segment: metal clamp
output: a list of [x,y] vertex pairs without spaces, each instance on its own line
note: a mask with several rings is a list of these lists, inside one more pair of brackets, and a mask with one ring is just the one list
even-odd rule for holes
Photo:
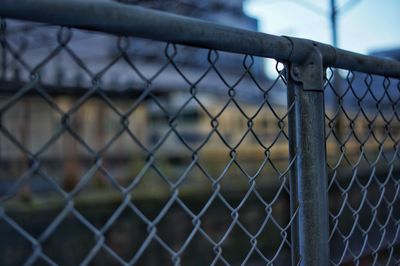
[[321,53],[318,48],[314,46],[311,52],[305,62],[301,64],[291,63],[289,67],[291,76],[294,81],[303,83],[303,89],[307,91],[323,91],[323,83],[324,79],[323,74],[324,76],[325,71],[323,71],[323,58]]

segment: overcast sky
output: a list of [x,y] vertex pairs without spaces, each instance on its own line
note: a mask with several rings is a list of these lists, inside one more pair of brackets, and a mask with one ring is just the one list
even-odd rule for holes
[[[400,0],[337,0],[338,7],[346,6],[346,3],[351,3],[349,8],[343,8],[344,13],[338,15],[338,39],[339,47],[361,53],[367,53],[373,51],[390,48],[400,48]],[[259,20],[259,31],[277,35],[287,35],[306,38],[327,43],[331,43],[331,35],[329,17],[329,8],[330,0],[247,0],[245,6],[245,12]]]

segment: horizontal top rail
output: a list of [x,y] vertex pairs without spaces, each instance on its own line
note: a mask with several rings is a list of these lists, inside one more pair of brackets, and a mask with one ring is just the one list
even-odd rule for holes
[[364,55],[336,48],[329,45],[310,40],[255,32],[217,24],[201,20],[116,2],[96,0],[17,0],[0,0],[0,16],[79,28],[105,32],[120,35],[141,37],[159,41],[163,41],[199,47],[264,57],[273,58],[279,61],[288,61],[296,63],[304,62],[312,50],[313,46],[317,46],[323,57],[324,66],[329,66],[391,77],[400,78],[400,62],[393,60]]

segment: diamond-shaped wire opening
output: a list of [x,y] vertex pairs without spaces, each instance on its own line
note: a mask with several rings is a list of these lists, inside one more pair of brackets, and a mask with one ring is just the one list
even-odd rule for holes
[[251,177],[256,176],[259,171],[264,167],[266,158],[264,148],[259,145],[257,138],[253,137],[255,136],[249,132],[241,141],[240,145],[234,150],[236,151],[235,162],[240,166],[245,174]]
[[85,175],[89,175],[87,179],[90,179],[90,173],[95,166],[95,155],[86,144],[79,139],[77,139],[75,135],[68,131],[59,136],[56,141],[52,144],[51,148],[45,149],[43,153],[38,156],[38,160],[40,163],[40,169],[46,174],[64,190],[69,191],[73,190]]
[[200,83],[203,79],[208,79],[208,74],[211,69],[211,65],[208,59],[210,53],[215,53],[214,51],[212,52],[206,49],[201,49],[187,46],[167,44],[164,50],[164,58],[170,60],[171,66],[174,68],[178,75],[182,77],[187,85],[196,85]]
[[[290,234],[290,229],[292,225],[295,220],[291,217],[290,210],[285,207],[289,205],[289,195],[281,192],[280,193],[276,193],[276,195],[272,201],[268,202],[262,202],[266,206],[264,209],[264,217],[263,224],[259,228],[257,232],[259,239],[267,239],[270,234],[275,235],[280,237],[278,242],[271,243],[278,249],[276,250],[290,248],[291,239]],[[258,200],[261,197],[257,196]]]
[[159,175],[157,171],[152,168],[150,168],[144,175],[141,182],[139,182],[137,186],[133,187],[131,192],[132,198],[132,202],[142,214],[150,221],[155,219],[159,214],[163,208],[167,206],[170,199],[169,198],[171,195],[171,187],[163,177]]
[[[115,212],[122,200],[122,195],[115,190],[108,189],[104,189],[100,191],[93,191],[93,188],[82,189],[81,194],[74,198],[74,205],[76,210],[94,227],[100,230],[105,225]],[[101,208],[97,208],[95,207],[101,205]],[[101,196],[98,195],[101,194]]]
[[110,176],[116,180],[121,186],[127,187],[141,178],[141,172],[145,170],[147,166],[143,152],[141,147],[133,140],[131,135],[126,132],[124,132],[120,135],[101,153],[102,157],[102,164],[104,168]]
[[6,221],[0,218],[0,230],[2,237],[3,243],[0,248],[0,256],[4,265],[19,265],[23,264],[32,252],[32,243],[27,239],[17,230],[6,222]]
[[179,54],[179,50],[176,45],[172,44],[167,44],[164,49],[165,56],[160,60],[163,64],[157,64],[158,66],[153,73],[154,73],[152,77],[150,77],[152,85],[153,87],[162,92],[173,91],[182,91],[183,89],[188,87],[191,82],[185,74],[183,73],[176,67],[175,62],[176,55]]
[[64,202],[64,198],[62,192],[57,189],[55,184],[47,177],[39,174],[34,174],[20,183],[14,192],[14,197],[9,199],[2,204],[8,216],[11,218],[29,233],[32,237],[39,237],[46,229],[51,222],[56,218],[63,206]]
[[253,124],[252,127],[253,131],[262,144],[267,147],[271,146],[273,141],[278,138],[279,133],[281,133],[283,129],[287,136],[287,122],[283,120],[286,113],[286,106],[278,107],[273,108],[270,104],[265,103],[257,109],[257,113],[253,120]]
[[40,97],[35,96],[31,97],[29,95],[29,99],[21,99],[5,111],[2,116],[2,121],[4,129],[16,139],[20,145],[24,146],[29,151],[33,153],[39,152],[48,143],[50,139],[58,133],[60,129],[60,125],[59,123],[61,116],[59,112],[54,105],[50,105],[49,102]]
[[105,240],[106,245],[116,253],[119,257],[125,261],[129,261],[138,253],[142,246],[146,244],[146,239],[148,238],[147,225],[144,221],[129,208],[125,208],[117,217],[115,213],[109,218],[112,219],[112,224],[108,227],[104,234],[106,239]]
[[[84,259],[95,244],[95,240],[93,232],[86,227],[79,218],[72,213],[69,213],[62,221],[42,243],[44,253],[48,255],[54,262],[59,263],[68,262],[72,264],[79,264]],[[69,252],[65,252],[66,249],[75,254],[71,257]],[[79,237],[75,236],[79,235]]]
[[97,56],[92,56],[89,66],[94,70],[95,78],[99,79],[106,92],[115,93],[130,90],[136,91],[148,87],[151,72],[158,71],[160,67],[158,65],[148,61],[143,61],[143,58],[133,55],[129,50],[129,48],[133,43],[141,41],[135,39],[123,37],[117,38],[113,36],[100,36],[105,43],[103,49],[106,51]]
[[[117,40],[116,45],[113,45],[111,49],[117,54],[122,55],[121,61],[130,66],[129,67],[130,71],[125,73],[131,73],[130,78],[134,80],[134,84],[141,84],[147,86],[149,82],[157,82],[158,76],[164,72],[166,68],[170,66],[170,61],[174,59],[177,55],[177,51],[179,48],[175,45],[158,42],[145,39],[121,37]],[[124,73],[120,73],[120,74],[128,76]]]
[[213,261],[215,256],[215,252],[212,243],[198,231],[193,237],[189,243],[185,250],[181,256],[181,264],[184,265],[188,264],[195,265],[210,265]]
[[265,224],[263,229],[260,231],[260,235],[257,239],[257,254],[259,258],[261,257],[263,263],[268,263],[276,264],[283,263],[284,265],[288,263],[290,264],[290,257],[288,255],[290,248],[288,244],[289,238],[289,233],[290,229],[285,231],[281,230],[274,220],[273,215]]
[[179,189],[179,193],[180,201],[195,215],[197,215],[209,208],[210,204],[214,201],[215,197],[215,187],[214,187],[210,176],[207,176],[207,173],[202,170],[196,165],[188,174],[187,178],[180,184]]
[[[262,191],[252,192],[248,198],[244,201],[239,210],[239,220],[241,224],[247,232],[245,232],[253,236],[258,236],[259,233],[264,230],[264,226],[272,216],[276,221],[276,222],[281,228],[285,228],[290,221],[289,218],[289,212],[284,207],[288,202],[289,198],[288,195],[282,194],[274,196],[274,201],[270,202],[266,202],[261,196],[261,194],[274,194],[267,190]],[[275,228],[273,232],[278,230],[280,234],[279,228]],[[266,230],[264,233],[269,234]],[[261,234],[258,238],[262,238]]]
[[194,227],[192,223],[193,218],[179,203],[175,202],[168,210],[162,218],[157,224],[157,233],[158,235],[170,249],[176,252],[180,251],[186,247],[186,243],[190,242],[196,232]]
[[103,100],[92,98],[87,101],[75,112],[70,115],[70,127],[76,134],[80,136],[85,143],[92,149],[98,151],[107,145],[113,138],[116,135],[124,129],[120,122],[120,118],[118,114],[106,104]]
[[[103,227],[117,210],[122,203],[123,197],[118,183],[111,174],[101,167],[97,168],[94,168],[90,170],[82,177],[80,182],[72,192],[74,197],[73,199],[75,208],[90,224],[99,229]],[[103,208],[94,208],[99,205]],[[88,179],[86,182],[82,179]]]
[[243,198],[247,193],[249,186],[250,177],[246,175],[241,167],[236,163],[232,163],[227,169],[221,177],[219,184],[221,188],[220,194],[225,198],[227,203],[231,204],[232,206],[236,207],[237,200]]
[[206,142],[198,152],[198,160],[199,164],[202,168],[211,178],[215,180],[222,175],[228,165],[232,163],[233,161],[230,155],[230,151],[221,139],[216,133],[212,133]]
[[[268,161],[270,165],[274,171],[274,174],[280,178],[278,179],[282,179],[282,177],[288,177],[288,172],[291,166],[292,167],[293,167],[294,161],[296,159],[292,159],[292,161],[286,160],[286,156],[285,155],[288,151],[288,144],[285,139],[285,141],[278,143],[275,147],[271,148],[270,153],[267,153],[268,157]],[[284,182],[284,179],[280,181]]]
[[235,223],[230,229],[229,233],[225,235],[222,243],[221,244],[222,251],[222,255],[229,264],[233,264],[235,262],[240,261],[240,262],[244,261],[248,254],[251,249],[252,245],[248,237],[239,226]]
[[[167,136],[158,150],[154,153],[155,159],[153,165],[157,171],[165,177],[171,185],[179,185],[183,180],[187,178],[188,171],[190,171],[194,166],[192,157],[192,153],[185,144],[184,145],[176,135],[172,133]],[[171,150],[175,151],[171,154]]]
[[[49,61],[38,62],[40,63],[34,66],[38,68],[34,70],[39,74],[40,81],[44,86],[49,86],[49,90],[52,90],[56,93],[63,94],[65,90],[69,90],[69,94],[81,93],[91,87],[92,83],[92,77],[93,75],[88,67],[87,62],[83,61],[81,52],[77,53],[71,49],[72,43],[76,41],[73,36],[63,47],[59,46],[55,51],[57,52],[49,58],[42,58]],[[60,29],[59,34],[70,34],[64,29]],[[44,53],[48,52],[44,46],[43,54]],[[64,68],[68,65],[68,69]]]
[[238,145],[248,129],[247,124],[247,119],[243,115],[241,111],[231,102],[216,118],[218,125],[217,130],[222,141],[224,141],[229,149],[232,149]]
[[[256,180],[255,187],[259,194],[265,201],[269,202],[273,200],[277,195],[277,193],[289,192],[288,187],[289,178],[288,177],[288,172],[291,166],[292,168],[294,164],[289,164],[286,158],[278,157],[273,160],[269,159],[265,164],[259,173],[255,176]],[[271,193],[272,190],[275,193]]]
[[201,218],[201,228],[206,237],[213,241],[217,243],[221,241],[224,235],[229,229],[233,221],[231,217],[231,212],[224,201],[218,196],[212,203],[209,208],[205,211]]
[[[216,117],[220,113],[223,108],[231,99],[232,93],[233,92],[229,93],[229,88],[215,71],[212,67],[212,64],[209,64],[210,70],[202,74],[206,75],[199,80],[195,80],[196,83],[192,83],[196,86],[186,86],[189,93],[196,96],[199,100],[206,108],[212,117]],[[218,105],[215,103],[219,103]]]
[[193,99],[192,99],[177,113],[176,122],[175,133],[185,145],[191,150],[195,151],[202,147],[205,143],[212,129],[210,125],[210,120],[208,115],[198,103]]

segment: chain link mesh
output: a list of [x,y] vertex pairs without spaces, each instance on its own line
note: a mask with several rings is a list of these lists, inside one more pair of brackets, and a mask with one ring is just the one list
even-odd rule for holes
[[[135,38],[121,37],[62,27],[1,19],[0,31],[0,230],[3,241],[0,245],[0,264],[5,265],[131,265],[135,264],[158,265],[287,265],[291,263],[291,231],[298,217],[296,209],[290,209],[289,173],[296,160],[289,160],[288,114],[294,107],[287,105],[285,72],[282,64],[277,63],[274,77],[266,77],[263,69],[264,59]],[[399,144],[400,125],[399,120],[400,80],[352,71],[328,68],[324,87],[329,206],[331,265],[395,265],[399,264]]]
[[330,210],[330,228],[331,264],[336,265],[348,264],[363,265],[399,265],[399,206],[399,147],[400,127],[399,118],[400,84],[399,80],[369,74],[337,69],[328,69],[325,87],[326,113],[326,140],[327,144]]
[[290,263],[290,228],[296,216],[290,214],[288,172],[293,162],[288,159],[287,108],[283,66],[277,64],[275,78],[269,79],[263,75],[263,59],[211,50],[194,48],[133,38],[119,37],[79,30],[3,19],[1,24],[0,141],[0,229],[3,241],[0,245],[0,262],[4,265],[18,264],[37,265],[130,265],[134,264],[163,265],[200,265],[263,264],[286,265]]

